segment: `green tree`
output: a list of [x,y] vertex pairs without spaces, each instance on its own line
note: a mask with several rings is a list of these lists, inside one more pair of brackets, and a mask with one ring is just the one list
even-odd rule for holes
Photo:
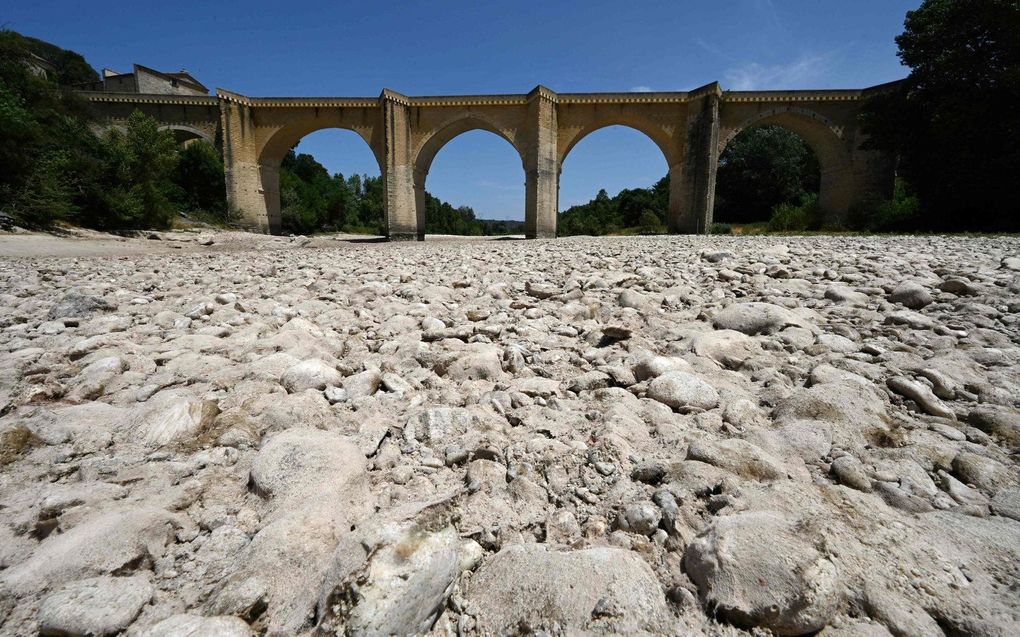
[[637,226],[645,233],[654,233],[662,231],[662,221],[652,210],[646,210],[641,213]]
[[806,195],[818,193],[820,169],[816,157],[801,137],[781,126],[766,125],[749,128],[736,135],[727,145],[720,157],[717,179],[714,217],[717,221],[742,223],[767,220],[776,206],[798,202]]
[[43,226],[59,219],[79,215],[82,200],[89,190],[99,161],[100,144],[87,126],[87,112],[81,98],[58,89],[54,82],[31,73],[25,63],[31,55],[28,40],[14,31],[0,30],[0,209],[11,214],[27,226]]
[[575,205],[560,213],[557,232],[562,236],[577,235],[601,235],[614,233],[627,229],[635,229],[644,232],[652,232],[661,230],[668,213],[668,202],[669,180],[667,175],[650,188],[626,189],[611,198],[604,189],[599,191],[595,198],[585,204]]
[[194,140],[179,152],[179,158],[171,179],[176,187],[174,199],[185,210],[206,212],[225,220],[227,210],[224,166],[222,157],[213,145],[203,140]]
[[904,32],[896,38],[900,59],[912,72],[896,89],[871,99],[863,118],[870,146],[898,157],[898,172],[916,194],[923,212],[916,222],[934,230],[1017,230],[1020,226],[1020,180],[1016,179],[1020,158],[1020,22],[1020,4],[1015,0],[925,0],[918,9],[907,13]]
[[173,192],[172,172],[178,161],[178,155],[175,141],[170,131],[160,129],[156,120],[135,109],[129,117],[125,132],[115,129],[107,135],[107,168],[114,181],[106,198],[111,214],[108,221],[124,228],[167,228],[171,226],[175,209],[169,195]]

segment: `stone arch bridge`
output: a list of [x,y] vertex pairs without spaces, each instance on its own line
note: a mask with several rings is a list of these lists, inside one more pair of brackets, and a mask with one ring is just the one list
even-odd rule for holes
[[286,153],[305,135],[324,128],[351,129],[363,138],[377,159],[384,184],[386,225],[390,239],[424,238],[425,190],[430,165],[440,149],[456,136],[473,129],[489,130],[507,141],[519,154],[525,175],[525,230],[529,239],[556,236],[560,169],[571,150],[583,137],[605,126],[624,125],[646,134],[664,154],[670,177],[668,228],[673,233],[705,233],[711,225],[718,157],[727,143],[744,128],[761,124],[779,124],[799,134],[814,149],[821,167],[820,204],[829,222],[841,221],[850,209],[870,193],[888,194],[892,185],[891,163],[878,154],[863,149],[858,117],[864,100],[872,93],[888,90],[891,84],[858,90],[725,91],[716,82],[688,92],[558,94],[540,85],[528,94],[410,97],[386,89],[377,97],[293,98],[253,98],[218,89],[216,97],[102,93],[83,93],[102,126],[119,126],[135,108],[153,116],[181,140],[198,137],[221,142],[225,165],[228,203],[253,231],[278,232],[280,227],[279,167]]

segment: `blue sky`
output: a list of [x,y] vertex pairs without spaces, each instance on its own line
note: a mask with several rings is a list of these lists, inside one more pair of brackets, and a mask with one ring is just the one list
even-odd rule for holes
[[[539,83],[561,92],[687,90],[718,79],[726,89],[852,88],[868,86],[904,77],[893,39],[901,31],[905,12],[916,7],[920,0],[761,0],[689,1],[675,0],[500,2],[450,0],[372,2],[181,0],[169,3],[33,1],[9,3],[0,19],[10,28],[80,52],[95,66],[127,71],[135,62],[162,70],[189,69],[202,83],[254,96],[313,95],[376,96],[384,86],[409,95],[490,93],[525,93]],[[483,218],[523,218],[524,175],[519,158],[507,142],[488,132],[474,131],[458,137],[439,152],[428,178],[427,189],[450,203],[471,205]],[[574,148],[562,167],[560,209],[589,200],[602,186],[612,194],[623,188],[649,186],[666,173],[665,161],[652,143],[634,130],[614,126],[592,134]],[[327,130],[306,137],[297,148],[314,155],[333,172],[379,174],[366,144],[349,131]]]

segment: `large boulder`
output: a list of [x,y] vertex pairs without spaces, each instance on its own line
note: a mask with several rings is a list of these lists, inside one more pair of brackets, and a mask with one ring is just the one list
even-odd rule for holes
[[688,450],[687,459],[706,463],[728,471],[746,479],[769,481],[787,478],[788,473],[782,462],[764,450],[752,443],[744,440],[733,438],[734,439],[700,441],[692,443]]
[[284,431],[271,437],[258,452],[251,464],[251,483],[257,493],[268,498],[284,498],[303,495],[311,491],[323,493],[336,489],[361,490],[366,480],[367,460],[356,444],[330,432],[305,428],[297,428]]
[[632,371],[636,380],[641,381],[653,379],[667,372],[681,370],[690,370],[691,366],[688,362],[681,358],[662,356],[646,356],[639,359],[633,366]]
[[470,410],[465,408],[449,407],[439,407],[424,410],[406,423],[403,432],[405,441],[409,444],[420,442],[437,448],[443,442],[462,435],[468,431],[474,421],[474,417]]
[[0,574],[0,587],[19,592],[37,591],[55,583],[72,581],[88,577],[125,572],[147,562],[151,563],[163,556],[167,543],[173,538],[175,530],[180,526],[175,517],[165,510],[136,505],[112,510],[90,517],[64,533],[52,535],[42,542],[29,559]]
[[758,302],[749,303],[734,303],[721,310],[713,319],[713,325],[716,329],[727,330],[734,330],[748,335],[765,334],[773,334],[789,327],[800,327],[809,329],[814,332],[818,331],[816,326],[805,320],[789,309],[773,304]]
[[808,388],[801,388],[779,402],[773,410],[772,417],[778,423],[784,424],[802,420],[821,421],[832,424],[832,443],[848,448],[854,448],[869,442],[877,442],[880,437],[889,430],[889,417],[886,410],[886,403],[872,387],[853,382],[841,382],[819,383]]
[[317,359],[303,361],[287,369],[281,376],[281,384],[291,393],[299,393],[309,389],[322,390],[329,386],[338,386],[343,383],[343,375],[335,368],[324,361]]
[[918,283],[911,281],[904,281],[897,285],[889,295],[888,298],[890,302],[901,304],[911,309],[915,310],[923,308],[933,302],[933,298],[926,288]]
[[818,550],[793,522],[774,512],[753,512],[716,517],[708,528],[689,545],[684,555],[685,570],[698,587],[702,602],[724,619],[742,628],[763,627],[778,635],[801,635],[816,631],[824,627],[836,612],[842,599],[842,589],[839,571],[835,564]]
[[49,319],[68,318],[84,318],[98,312],[104,312],[116,309],[114,305],[99,297],[81,294],[76,292],[71,292],[66,295],[55,305],[51,309],[48,315]]
[[152,448],[194,440],[197,435],[211,426],[219,412],[217,402],[196,397],[187,389],[170,389],[158,393],[136,411],[132,429],[146,445]]
[[600,547],[577,551],[559,552],[540,544],[508,546],[487,560],[473,576],[464,598],[477,619],[477,630],[483,634],[556,629],[570,634],[586,631],[626,633],[645,632],[668,632],[671,628],[671,616],[662,590],[651,569],[637,553],[621,549]]
[[441,374],[451,379],[460,381],[473,380],[501,380],[504,376],[502,366],[500,349],[494,346],[480,343],[471,343],[460,352],[445,368],[436,370]]
[[112,635],[125,629],[132,623],[142,609],[151,599],[155,590],[148,577],[141,574],[129,577],[117,577],[103,576],[71,582],[44,598],[38,610],[39,633],[46,635],[89,636]]
[[207,610],[216,615],[252,616],[263,609],[269,634],[286,635],[299,633],[314,612],[317,591],[326,571],[328,558],[338,542],[357,522],[364,506],[354,506],[335,500],[331,493],[326,492],[305,498],[297,498],[274,511],[270,523],[261,529],[243,551],[237,561],[237,570],[225,578],[208,603]]
[[303,627],[314,610],[318,590],[328,566],[327,559],[341,538],[348,534],[368,512],[371,496],[368,487],[366,459],[355,444],[330,432],[301,428],[287,430],[270,438],[252,461],[250,483],[256,492],[269,500],[270,508],[263,526],[244,550],[235,572],[226,578],[209,602],[208,611],[223,615],[248,615],[263,607],[270,634],[294,634]]
[[699,356],[708,358],[722,366],[731,369],[739,369],[746,360],[762,352],[761,346],[752,338],[740,332],[733,330],[716,330],[711,332],[696,335],[692,341],[692,349]]
[[978,405],[968,414],[968,422],[975,427],[987,433],[1000,437],[1008,444],[1015,447],[1020,447],[1020,410],[1008,407],[993,405]]
[[[444,607],[461,569],[461,540],[452,525],[432,532],[414,524],[395,523],[383,526],[363,544],[369,544],[372,550],[364,554],[365,563],[358,567],[359,577],[355,587],[349,577],[331,589],[327,597],[333,602],[321,606],[328,611],[319,628],[342,626],[348,634],[385,635],[427,633]],[[347,557],[362,557],[358,550],[351,550]],[[482,548],[471,542],[480,554]]]
[[657,377],[649,383],[647,393],[648,397],[665,404],[674,409],[689,410],[704,410],[711,409],[717,406],[719,402],[719,396],[714,388],[696,375],[682,371],[677,370],[667,372]]

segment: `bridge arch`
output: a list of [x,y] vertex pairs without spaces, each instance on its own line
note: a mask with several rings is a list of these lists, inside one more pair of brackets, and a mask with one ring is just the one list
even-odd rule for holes
[[750,116],[728,130],[727,134],[720,136],[719,149],[720,154],[734,137],[747,128],[771,124],[781,126],[795,133],[803,139],[815,153],[823,167],[823,173],[826,166],[835,167],[849,163],[850,153],[843,136],[843,129],[824,116],[812,110],[796,107],[782,106],[763,111]]
[[338,129],[352,131],[364,140],[371,150],[381,168],[383,163],[376,144],[373,145],[372,130],[357,126],[353,124],[326,118],[311,120],[303,120],[280,127],[265,139],[258,151],[258,160],[261,165],[279,165],[288,152],[304,137],[318,131],[328,129]]
[[183,144],[195,139],[201,139],[215,146],[215,136],[208,131],[200,128],[183,124],[171,124],[159,127],[163,129],[169,130],[173,133],[175,140],[178,144]]
[[681,222],[680,218],[683,211],[684,183],[685,140],[687,132],[685,126],[687,114],[672,105],[655,103],[638,107],[627,105],[607,105],[569,104],[562,114],[560,121],[560,133],[558,143],[558,164],[561,169],[568,155],[578,143],[596,131],[612,126],[620,126],[634,130],[651,140],[660,151],[665,160],[670,180],[669,200],[666,223],[671,228],[677,227]]
[[414,155],[414,168],[416,173],[421,172],[427,174],[436,155],[446,144],[462,134],[475,130],[483,130],[495,134],[509,143],[521,158],[523,168],[524,156],[524,151],[514,138],[513,131],[500,126],[489,118],[474,113],[470,113],[450,118],[425,136],[420,143]]
[[[637,226],[643,210],[656,208],[642,191],[652,192],[655,185],[669,170],[668,155],[652,136],[632,126],[621,124],[610,124],[593,128],[582,135],[577,135],[559,167],[559,209],[557,219],[557,234],[561,236],[573,234],[596,234],[609,229],[600,227],[588,213],[587,204],[600,198],[598,194],[604,191],[612,200],[620,196],[618,210],[625,227]],[[658,216],[666,224],[669,210],[665,209]]]
[[257,164],[264,203],[269,227],[272,232],[278,232],[282,224],[280,189],[280,167],[285,156],[304,137],[320,130],[335,129],[352,131],[366,142],[382,172],[382,159],[378,148],[381,144],[374,144],[371,137],[373,130],[343,121],[340,117],[317,117],[305,117],[279,127],[265,138],[257,151]]
[[429,132],[421,141],[413,156],[413,174],[415,201],[415,214],[418,238],[424,239],[427,219],[427,206],[425,186],[428,174],[435,158],[442,149],[453,140],[466,133],[477,130],[486,131],[506,141],[516,152],[521,160],[522,171],[525,170],[525,153],[513,137],[514,130],[500,126],[493,120],[475,113],[467,113],[450,118]]
[[826,222],[832,223],[843,217],[853,197],[854,184],[852,163],[853,155],[851,145],[845,137],[843,128],[824,115],[814,110],[793,106],[784,105],[762,110],[745,118],[735,125],[727,127],[720,136],[717,157],[740,132],[757,126],[778,125],[798,135],[814,153],[820,168],[818,202]]
[[634,130],[648,137],[659,149],[663,155],[667,165],[672,166],[680,161],[679,153],[669,136],[662,128],[642,122],[637,122],[633,120],[619,121],[610,119],[598,121],[582,126],[574,133],[561,141],[558,156],[558,163],[560,168],[575,146],[581,141],[593,133],[609,127],[618,126]]

